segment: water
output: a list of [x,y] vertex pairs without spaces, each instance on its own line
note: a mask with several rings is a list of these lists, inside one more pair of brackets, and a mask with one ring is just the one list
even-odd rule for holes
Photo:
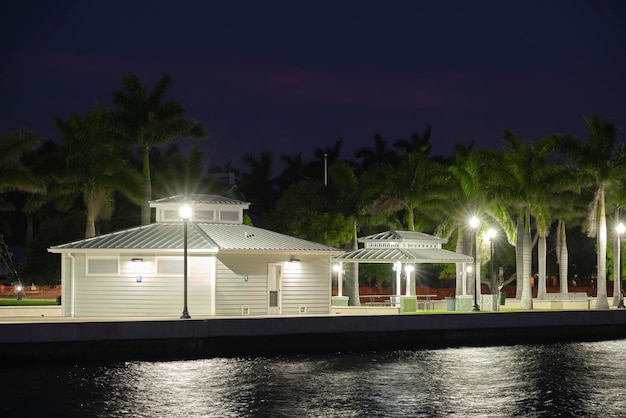
[[626,340],[544,345],[353,353],[267,357],[221,358],[186,361],[112,363],[114,364],[4,367],[0,371],[2,394],[0,416],[5,417],[244,417],[618,417],[626,414]]

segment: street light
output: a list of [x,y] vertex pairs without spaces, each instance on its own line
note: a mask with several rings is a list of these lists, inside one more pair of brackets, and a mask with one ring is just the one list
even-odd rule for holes
[[474,293],[473,304],[470,311],[475,312],[480,311],[477,301],[478,286],[476,263],[476,230],[480,223],[479,219],[475,215],[470,219],[469,223],[473,233],[472,236],[472,244],[473,270],[474,286]]
[[188,245],[187,224],[192,215],[192,211],[191,207],[186,204],[180,208],[179,213],[183,221],[184,228],[184,233],[183,238],[184,244],[184,306],[182,314],[180,318],[183,319],[187,319],[191,318],[188,312],[187,302],[188,286],[187,288],[188,270],[188,259],[187,255],[188,251]]
[[494,255],[493,240],[497,234],[494,228],[489,228],[489,230],[484,234],[483,239],[490,243],[490,279],[492,294],[498,293],[495,291],[496,282],[494,272]]
[[615,260],[615,268],[616,274],[614,286],[616,286],[620,296],[620,300],[617,309],[625,309],[623,294],[621,275],[621,261],[620,257],[621,249],[621,234],[626,231],[626,226],[620,222],[616,227],[617,237],[618,238],[617,249]]

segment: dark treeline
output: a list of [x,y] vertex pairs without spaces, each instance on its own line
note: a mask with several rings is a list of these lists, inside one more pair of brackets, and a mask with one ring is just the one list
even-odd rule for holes
[[[597,271],[598,296],[606,298],[606,271],[612,272],[610,242],[616,242],[613,226],[619,221],[619,212],[625,197],[626,155],[614,120],[594,116],[581,119],[588,129],[588,138],[549,134],[531,142],[505,130],[501,149],[481,149],[471,144],[458,143],[447,157],[431,155],[431,136],[437,132],[429,126],[404,138],[388,139],[377,133],[349,158],[343,158],[341,138],[331,147],[313,149],[310,155],[275,155],[270,151],[243,155],[238,165],[230,161],[221,167],[204,168],[203,156],[197,144],[185,155],[172,140],[188,138],[199,140],[210,138],[204,123],[188,118],[180,102],[166,96],[173,79],[166,74],[149,90],[134,74],[123,78],[119,89],[113,92],[113,107],[105,110],[99,103],[89,112],[55,120],[59,138],[45,139],[26,129],[8,133],[0,141],[0,231],[8,243],[25,247],[28,255],[20,273],[27,282],[52,283],[58,280],[59,259],[45,251],[49,246],[151,222],[148,201],[177,194],[198,193],[226,195],[251,202],[250,219],[255,225],[345,249],[357,248],[357,237],[389,229],[422,231],[449,239],[448,248],[469,255],[473,234],[467,222],[475,214],[482,221],[476,234],[479,248],[485,249],[482,233],[493,226],[498,232],[498,245],[516,249],[509,261],[517,277],[558,275],[565,292],[572,269],[585,263],[569,259],[568,236],[578,230],[596,239],[597,260],[589,262]],[[530,285],[518,280],[518,296],[529,304]],[[273,176],[279,164],[283,170]]]

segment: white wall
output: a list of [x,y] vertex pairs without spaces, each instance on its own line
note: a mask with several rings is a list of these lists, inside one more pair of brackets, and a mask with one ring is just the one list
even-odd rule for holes
[[268,311],[267,276],[267,265],[263,263],[257,266],[254,270],[257,274],[249,274],[245,275],[237,274],[227,267],[225,264],[218,260],[217,265],[216,308],[216,315],[240,315],[244,314],[244,307],[249,315],[267,315]]
[[301,314],[300,310],[304,309],[307,314],[330,314],[331,286],[331,267],[329,255],[324,257],[310,258],[301,257],[302,262],[296,263],[286,263],[283,270],[282,291],[282,314],[287,315],[296,315]]
[[[140,316],[179,317],[183,309],[183,292],[184,284],[182,264],[182,257],[158,257],[142,255],[143,262],[132,262],[130,256],[119,257],[119,274],[99,275],[86,275],[86,257],[78,254],[75,258],[75,297],[74,316],[81,317],[95,316],[134,317]],[[188,256],[188,309],[191,316],[198,315],[208,316],[211,312],[211,280],[215,273],[215,258],[208,256]],[[175,259],[180,261],[181,273],[158,277],[155,272],[159,259]],[[63,304],[71,310],[71,294],[65,294],[65,282]],[[137,276],[141,276],[141,282],[137,281]],[[64,316],[68,311],[64,309]]]
[[282,264],[281,299],[281,315],[320,314],[330,314],[331,279],[330,256],[298,256],[302,261],[298,263],[290,263],[283,260],[289,259],[283,255],[279,257],[274,254],[266,254],[244,255],[238,254],[228,255],[220,254],[218,263],[216,315],[242,315],[244,308],[249,308],[249,315],[267,315],[269,303],[268,284],[268,265],[278,263]]
[[[282,264],[281,303],[283,315],[330,314],[331,276],[330,255],[299,256],[301,263],[290,263],[285,261],[285,255],[267,254],[238,254],[224,255],[223,262],[212,256],[189,256],[188,293],[188,309],[191,316],[212,316],[211,301],[211,282],[215,279],[215,315],[267,315],[269,302],[268,281],[268,265],[277,262]],[[143,254],[141,263],[131,261],[132,256],[111,256],[118,260],[119,270],[117,274],[87,274],[86,265],[87,256],[79,254],[72,259],[64,255],[62,263],[63,295],[63,315],[81,317],[180,317],[183,307],[183,290],[182,257],[157,257]],[[173,266],[169,275],[157,275],[158,262],[165,259],[180,261],[180,274],[175,274],[179,267]],[[75,277],[73,290],[72,285],[72,273]],[[136,281],[141,275],[141,282]]]

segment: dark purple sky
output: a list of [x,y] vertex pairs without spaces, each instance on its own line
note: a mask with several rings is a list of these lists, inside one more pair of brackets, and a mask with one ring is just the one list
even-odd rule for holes
[[51,118],[89,111],[98,100],[109,107],[113,90],[119,87],[122,76],[134,71],[151,86],[163,73],[170,72],[175,80],[170,96],[179,98],[190,116],[205,122],[212,136],[202,145],[208,165],[221,165],[231,158],[238,166],[244,153],[271,150],[278,164],[278,156],[302,151],[305,159],[311,158],[313,149],[331,146],[340,137],[344,138],[343,157],[351,158],[356,147],[371,146],[376,132],[392,142],[433,124],[432,139],[435,154],[451,155],[454,143],[474,141],[479,147],[500,147],[503,128],[509,128],[523,138],[535,140],[554,132],[586,136],[582,116],[595,114],[616,118],[619,127],[626,124],[626,4],[622,1],[347,1],[124,1],[56,1],[4,0],[0,15],[0,116],[0,133],[20,127],[30,127],[42,135],[57,138]]

